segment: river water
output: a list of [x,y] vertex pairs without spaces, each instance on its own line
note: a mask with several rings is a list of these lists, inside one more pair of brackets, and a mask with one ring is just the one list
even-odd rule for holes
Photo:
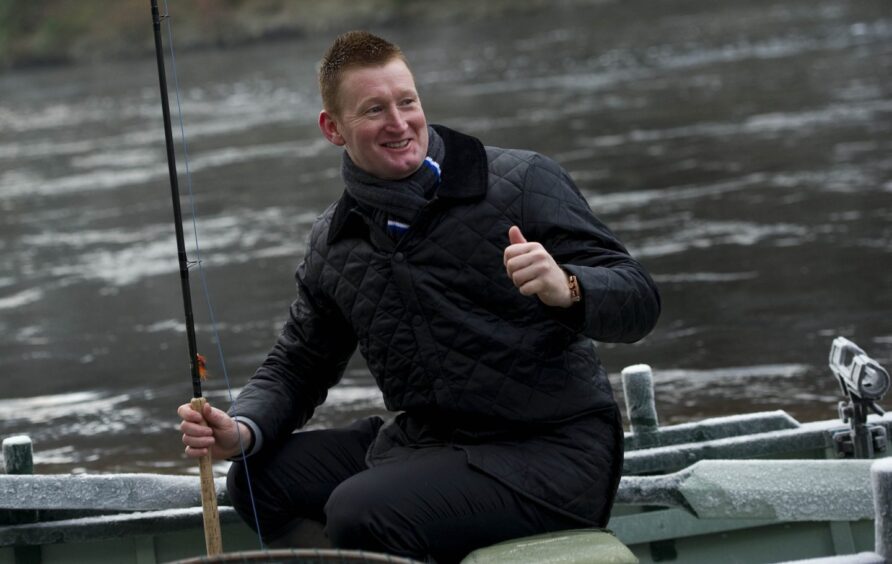
[[[839,391],[825,364],[831,340],[838,335],[850,337],[887,366],[892,360],[892,16],[888,1],[766,0],[735,2],[633,0],[559,3],[545,11],[376,29],[402,46],[412,62],[428,118],[478,136],[487,144],[533,149],[554,157],[568,169],[597,213],[650,269],[661,287],[665,310],[654,334],[636,345],[601,345],[602,356],[619,391],[619,371],[628,364],[647,363],[654,367],[661,424],[676,423],[714,415],[784,409],[802,420],[834,418]],[[35,440],[37,471],[194,471],[181,452],[174,408],[191,396],[155,65],[148,58],[124,63],[10,72],[0,79],[0,437],[27,432]],[[272,345],[293,295],[293,275],[313,218],[340,194],[339,150],[324,141],[316,128],[315,64],[330,38],[260,44],[226,51],[178,53],[177,64],[204,277],[192,270],[199,347],[210,363],[206,395],[221,407],[230,402],[202,286],[208,288],[231,386],[237,392]],[[327,426],[382,409],[382,401],[358,355],[311,425]]]

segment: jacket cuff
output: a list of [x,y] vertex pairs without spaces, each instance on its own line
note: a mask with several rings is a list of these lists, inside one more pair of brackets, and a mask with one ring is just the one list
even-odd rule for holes
[[577,284],[579,284],[580,301],[574,302],[567,308],[548,306],[540,302],[540,304],[550,318],[566,328],[574,332],[581,332],[585,326],[585,289],[582,285],[582,277],[579,267],[568,265],[559,265],[566,273],[577,276]]
[[243,423],[251,429],[252,435],[251,440],[249,444],[244,444],[247,437],[243,437],[239,432],[239,439],[242,453],[232,457],[227,460],[234,461],[241,460],[255,454],[260,451],[263,443],[263,436],[257,424],[252,420],[243,416],[233,416],[234,421]]

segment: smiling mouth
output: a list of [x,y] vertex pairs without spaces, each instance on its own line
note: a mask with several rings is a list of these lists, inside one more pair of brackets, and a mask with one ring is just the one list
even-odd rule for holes
[[398,149],[405,148],[409,144],[409,140],[407,139],[402,141],[387,143],[382,144],[388,148],[394,149]]

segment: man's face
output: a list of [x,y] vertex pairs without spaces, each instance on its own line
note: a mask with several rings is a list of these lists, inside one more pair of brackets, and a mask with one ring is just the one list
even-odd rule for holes
[[417,93],[412,75],[405,63],[399,59],[394,59],[382,66],[352,69],[345,72],[338,90],[339,111],[337,115],[324,110],[320,113],[319,126],[326,138],[336,145],[345,147],[354,164],[363,170],[381,179],[392,180],[405,178],[417,170],[426,156],[428,147],[428,133],[426,119]]

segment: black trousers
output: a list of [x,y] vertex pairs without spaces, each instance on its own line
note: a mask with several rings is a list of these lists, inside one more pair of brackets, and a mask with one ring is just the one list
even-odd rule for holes
[[474,549],[512,538],[578,527],[581,523],[535,503],[468,465],[464,451],[445,448],[422,450],[407,460],[369,468],[365,462],[366,451],[382,423],[379,417],[357,420],[347,427],[295,433],[279,448],[249,458],[247,474],[244,461],[232,463],[228,479],[228,491],[237,511],[247,523],[256,528],[247,479],[249,473],[261,536],[268,542],[284,535],[305,518],[324,523],[327,535],[335,547],[375,551],[437,562],[457,562]]

